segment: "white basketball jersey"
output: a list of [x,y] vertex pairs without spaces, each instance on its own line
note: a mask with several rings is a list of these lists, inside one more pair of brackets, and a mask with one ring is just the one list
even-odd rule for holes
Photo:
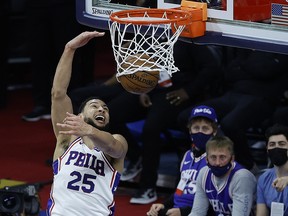
[[114,200],[113,195],[117,188],[120,178],[120,174],[111,165],[103,152],[95,148],[91,150],[83,143],[82,138],[78,138],[72,142],[66,151],[58,160],[53,162],[54,180],[51,190],[50,197],[48,204],[47,214],[53,216],[103,216],[114,215]]

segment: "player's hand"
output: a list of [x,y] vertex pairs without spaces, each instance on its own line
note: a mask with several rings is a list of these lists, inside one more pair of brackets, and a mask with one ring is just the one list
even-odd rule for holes
[[168,210],[166,214],[168,216],[181,216],[181,213],[180,208],[172,208]]
[[154,205],[153,203],[150,209],[146,214],[148,215],[146,216],[158,216],[158,212],[165,207],[164,206],[164,205],[160,203],[155,203]]
[[69,49],[75,50],[87,44],[92,38],[104,36],[105,33],[104,32],[90,31],[87,31],[83,32],[71,40],[66,44],[66,48],[71,48]]
[[57,127],[58,126],[65,130],[63,130],[59,131],[60,134],[71,135],[80,136],[84,136],[90,133],[92,129],[92,126],[86,123],[84,120],[82,115],[75,115],[68,112],[65,114],[67,114],[66,118],[63,121],[63,123],[57,123]]
[[189,96],[186,91],[182,88],[174,91],[172,91],[166,94],[166,98],[170,103],[171,104],[177,106],[184,102],[185,101],[189,100]]
[[273,187],[279,192],[283,191],[288,184],[288,176],[284,176],[286,177],[281,177],[277,178],[273,181],[272,186]]

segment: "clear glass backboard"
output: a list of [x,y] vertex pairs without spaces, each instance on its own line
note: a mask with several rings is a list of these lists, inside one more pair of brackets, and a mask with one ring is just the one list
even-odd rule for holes
[[[197,38],[180,38],[181,40],[203,44],[215,44],[254,49],[273,52],[288,54],[288,0],[199,0],[196,2],[206,2],[208,7],[207,15],[208,19],[206,23],[206,30],[205,35]],[[155,0],[135,0],[134,2],[130,0],[80,0],[76,0],[77,6],[77,20],[84,25],[88,25],[97,29],[108,29],[109,15],[115,11],[144,7],[171,8],[179,8],[181,5],[181,0],[157,0],[158,4],[149,5],[149,2],[154,2]]]

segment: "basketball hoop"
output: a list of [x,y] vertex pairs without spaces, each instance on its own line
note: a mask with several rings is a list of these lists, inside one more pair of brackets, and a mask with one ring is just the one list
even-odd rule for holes
[[[111,14],[109,25],[113,51],[117,66],[117,78],[122,75],[132,74],[139,71],[166,71],[171,77],[172,73],[179,71],[178,69],[174,64],[173,49],[174,45],[184,28],[192,22],[191,14],[186,11],[174,9],[147,9],[123,10]],[[131,62],[131,56],[136,57],[134,62]],[[143,64],[135,64],[135,62],[143,62]]]

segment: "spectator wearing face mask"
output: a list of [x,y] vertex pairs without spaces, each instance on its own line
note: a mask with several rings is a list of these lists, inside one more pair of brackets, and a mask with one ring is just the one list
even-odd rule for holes
[[288,187],[287,189],[288,181],[288,158],[287,154],[288,144],[288,127],[280,124],[276,124],[266,130],[267,148],[268,157],[273,165],[273,167],[267,170],[259,177],[257,185],[257,216],[263,216],[274,215],[275,211],[280,212],[276,215],[288,215]]
[[191,113],[188,123],[188,128],[192,142],[191,149],[186,152],[182,160],[180,168],[181,176],[178,184],[174,194],[169,197],[164,203],[156,203],[152,204],[151,208],[147,213],[148,216],[158,216],[173,215],[186,216],[190,213],[193,203],[194,198],[196,191],[196,180],[199,172],[202,167],[206,166],[206,143],[211,137],[215,136],[218,130],[218,121],[215,112],[213,108],[206,106],[202,105],[194,108]]
[[207,166],[203,167],[199,173],[196,184],[196,192],[193,205],[192,210],[189,216],[206,216],[210,204],[213,209],[214,215],[223,216],[233,215],[234,216],[248,216],[253,214],[253,208],[254,198],[256,194],[256,178],[250,171],[242,167],[239,163],[234,160],[234,156],[233,143],[230,138],[223,136],[214,136],[206,143],[206,154]]

